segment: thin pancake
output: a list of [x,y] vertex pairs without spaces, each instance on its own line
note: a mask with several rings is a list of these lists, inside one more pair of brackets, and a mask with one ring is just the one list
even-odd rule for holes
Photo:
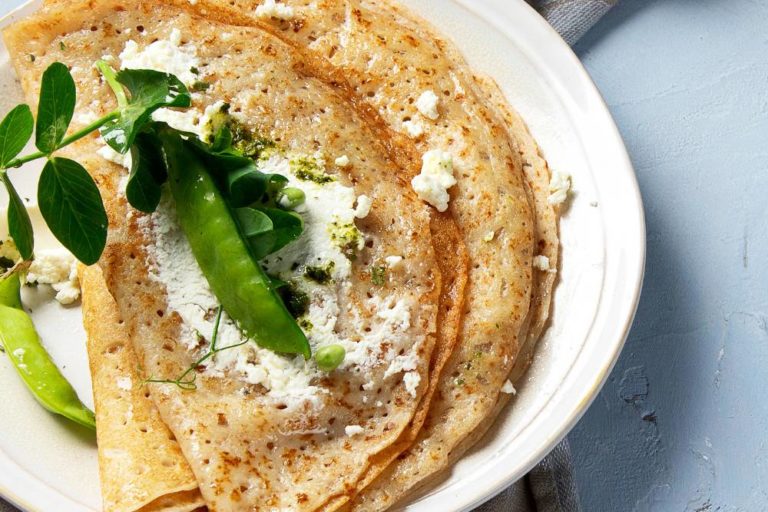
[[[292,42],[307,55],[307,60],[323,58],[333,65],[367,104],[374,108],[393,129],[406,133],[405,121],[417,121],[425,127],[424,135],[415,142],[421,152],[439,147],[452,153],[459,183],[451,192],[450,211],[463,235],[471,265],[462,328],[458,344],[444,370],[427,419],[415,445],[358,497],[355,507],[376,510],[385,508],[426,478],[449,465],[451,453],[492,414],[523,342],[527,339],[532,287],[535,219],[516,142],[510,139],[497,112],[483,101],[484,93],[479,89],[458,51],[449,43],[435,35],[428,25],[388,2],[325,0],[289,0],[282,3],[295,8],[294,20],[264,20],[254,15],[261,1],[251,0],[215,1],[223,10],[232,5],[240,10],[229,18],[231,23],[246,23],[257,26],[268,26],[279,37]],[[438,119],[433,122],[421,116],[414,104],[424,91],[434,91],[440,98]],[[210,10],[211,2],[198,2],[198,9]]]
[[[391,253],[406,256],[402,279],[395,277],[387,296],[412,298],[419,306],[411,310],[411,334],[418,342],[416,371],[426,378],[433,336],[439,280],[431,245],[428,211],[402,183],[402,176],[375,141],[391,142],[379,132],[374,136],[342,98],[316,80],[293,71],[303,66],[290,49],[258,31],[220,26],[187,16],[180,10],[145,2],[104,2],[69,6],[61,12],[52,11],[16,25],[8,35],[20,76],[30,98],[34,98],[41,69],[55,59],[64,59],[83,70],[104,53],[118,54],[128,36],[115,29],[144,25],[145,40],[167,36],[172,26],[193,35],[210,74],[216,78],[210,92],[230,100],[236,112],[239,107],[256,129],[288,144],[290,149],[306,152],[321,147],[331,155],[363,153],[368,163],[338,176],[374,199],[375,208],[362,224],[363,231],[373,234],[374,247],[354,264],[362,266]],[[153,386],[152,396],[193,467],[206,500],[219,510],[241,509],[258,503],[277,508],[314,509],[331,495],[343,492],[358,480],[372,456],[390,446],[405,429],[426,389],[427,379],[422,377],[414,397],[392,379],[380,390],[381,406],[364,405],[361,378],[341,372],[321,384],[331,389],[345,389],[343,400],[340,394],[317,415],[296,417],[295,411],[266,405],[257,397],[241,398],[238,384],[200,376],[196,393],[187,393],[169,386]],[[98,181],[106,200],[112,231],[102,267],[146,369],[155,377],[175,376],[189,364],[190,355],[177,345],[179,322],[173,315],[155,315],[166,307],[162,287],[146,277],[144,248],[150,243],[134,221],[127,222],[125,204],[117,193],[119,173],[115,167],[87,157],[96,150],[95,140],[89,139],[79,144],[78,152]],[[99,84],[79,78],[82,105],[100,100],[105,110],[112,103]],[[237,95],[253,86],[254,69],[269,74],[274,95],[243,98]],[[355,272],[348,302],[354,309],[364,300],[358,295],[377,294],[363,278],[368,272]],[[345,437],[342,427],[356,422],[365,424],[366,436]],[[383,383],[384,368],[377,367],[364,377]],[[226,52],[237,52],[237,67],[224,60]],[[71,53],[63,55],[58,50],[57,35]],[[26,64],[24,56],[31,53],[37,56],[34,67]],[[328,434],[299,433],[325,426]],[[227,32],[227,42],[218,36]]]
[[96,407],[97,433],[100,476],[104,512],[189,512],[204,505],[196,480],[174,437],[162,421],[157,410],[141,385],[142,377],[137,373],[138,362],[113,298],[108,292],[100,269],[96,266],[79,268],[80,279],[83,292],[83,319],[88,337],[87,344]]

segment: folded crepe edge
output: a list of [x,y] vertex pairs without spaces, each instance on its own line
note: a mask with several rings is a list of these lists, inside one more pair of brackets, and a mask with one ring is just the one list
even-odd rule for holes
[[98,266],[86,267],[82,265],[78,268],[83,298],[83,321],[87,335],[87,347],[92,378],[97,426],[98,455],[104,512],[191,512],[205,505],[192,472],[171,432],[162,421],[142,382],[138,361],[127,333]]

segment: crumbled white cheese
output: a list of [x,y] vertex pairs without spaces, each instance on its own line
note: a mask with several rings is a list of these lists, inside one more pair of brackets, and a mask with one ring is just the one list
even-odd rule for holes
[[424,132],[423,126],[416,122],[409,120],[402,123],[403,127],[408,135],[412,138],[416,139],[420,137]]
[[119,55],[122,69],[149,69],[166,72],[175,75],[186,85],[191,85],[198,80],[198,76],[192,72],[192,68],[197,68],[200,64],[197,54],[197,48],[193,45],[181,45],[181,32],[175,28],[170,31],[169,39],[158,39],[141,50],[135,41],[131,40],[126,42],[123,50]]
[[410,371],[404,374],[403,379],[404,386],[411,396],[416,397],[419,384],[421,380],[421,377],[419,373],[415,371]]
[[90,110],[86,110],[77,113],[74,117],[74,121],[78,124],[83,126],[83,127],[88,125],[98,120],[98,116],[94,112]]
[[334,162],[336,166],[343,168],[349,166],[350,164],[350,160],[348,156],[347,155],[343,155],[341,156],[336,158]]
[[126,391],[130,391],[132,388],[132,380],[130,376],[124,376],[126,377],[121,377],[117,378],[116,383],[117,387],[122,390]]
[[80,286],[77,271],[77,261],[71,253],[63,248],[36,251],[35,258],[30,266],[26,276],[26,283],[50,284],[57,293],[55,299],[65,305],[75,302],[80,296]]
[[483,241],[486,242],[491,242],[495,237],[495,231],[490,231],[486,233],[487,234],[483,237]]
[[387,265],[390,269],[395,269],[399,268],[403,261],[403,257],[402,256],[392,255],[393,256],[389,256],[385,257],[385,261]]
[[98,155],[107,160],[130,170],[132,163],[132,158],[130,152],[124,154],[120,154],[105,143],[103,146],[96,151]]
[[421,114],[425,117],[432,120],[438,119],[439,115],[438,108],[439,98],[433,91],[427,90],[422,93],[416,101],[416,107]]
[[433,206],[442,213],[447,210],[450,197],[447,190],[457,183],[453,173],[453,164],[451,154],[440,150],[430,150],[423,155],[421,173],[412,179],[411,183],[419,198]]
[[557,270],[550,267],[550,261],[548,257],[543,255],[538,255],[533,258],[533,266],[537,269],[545,272],[549,272],[553,273]]
[[357,203],[355,209],[355,217],[359,219],[363,219],[369,215],[373,200],[366,195],[360,195],[357,199]]
[[285,21],[292,19],[295,15],[293,7],[284,5],[273,0],[265,0],[263,4],[258,6],[255,11],[256,16],[262,18],[273,18]]
[[345,426],[345,434],[350,437],[364,433],[365,429],[361,426],[359,425],[349,425]]
[[549,186],[550,194],[548,198],[548,203],[551,205],[557,205],[566,201],[571,185],[571,178],[570,174],[562,172],[554,172],[552,175]]
[[501,390],[502,393],[516,395],[517,392],[515,388],[510,380],[507,380],[502,387]]

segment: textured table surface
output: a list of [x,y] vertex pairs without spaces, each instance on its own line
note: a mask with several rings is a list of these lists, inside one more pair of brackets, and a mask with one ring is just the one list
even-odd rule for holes
[[[624,0],[575,47],[609,104],[633,158],[645,202],[648,228],[648,261],[645,285],[635,325],[623,354],[608,383],[571,436],[584,511],[748,511],[768,509],[768,400],[763,399],[768,377],[768,236],[768,0]],[[22,1],[0,0],[0,13]]]
[[646,279],[636,320],[623,354],[607,385],[570,437],[576,461],[576,474],[585,511],[768,511],[768,331],[768,202],[765,191],[768,187],[768,0],[623,0],[575,48],[604,95],[624,137],[636,169],[646,208],[648,245]]

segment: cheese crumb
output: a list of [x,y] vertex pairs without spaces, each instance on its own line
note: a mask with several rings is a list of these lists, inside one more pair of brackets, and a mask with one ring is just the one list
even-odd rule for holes
[[395,269],[401,266],[403,260],[403,256],[398,256],[392,255],[394,256],[388,256],[384,259],[387,265],[390,269]]
[[422,115],[432,120],[436,120],[439,116],[438,107],[439,98],[433,91],[429,90],[423,92],[417,100],[416,105],[417,108]]
[[537,269],[545,272],[549,272],[553,273],[557,270],[550,267],[550,261],[548,257],[542,255],[538,255],[533,258],[533,266]]
[[412,138],[416,139],[420,137],[424,132],[422,125],[413,121],[410,120],[403,122],[402,126],[406,131],[406,133]]
[[73,255],[64,248],[56,249],[37,251],[35,258],[30,266],[26,278],[27,283],[49,284],[57,293],[55,299],[63,305],[72,304],[80,297],[80,286],[77,271],[77,262]]
[[360,434],[364,433],[365,429],[359,425],[347,425],[349,426],[345,426],[345,431],[346,435],[351,437]]
[[418,372],[414,371],[410,371],[405,373],[403,377],[403,383],[406,389],[412,397],[416,397],[417,393],[418,386],[421,380],[421,377]]
[[350,159],[347,155],[343,155],[335,159],[335,165],[339,167],[346,167],[351,164],[350,163]]
[[495,231],[490,231],[483,237],[483,241],[486,242],[491,242],[495,237]]
[[273,18],[285,21],[292,19],[295,15],[293,7],[278,3],[274,0],[265,0],[263,4],[258,6],[255,11],[256,16],[262,18]]
[[127,377],[121,377],[117,379],[116,383],[118,388],[125,391],[130,391],[132,388],[132,380],[130,376],[125,376]]
[[570,174],[562,172],[554,172],[551,178],[549,186],[550,194],[548,198],[548,203],[551,205],[556,205],[561,204],[567,199],[569,191],[571,187],[571,178]]
[[410,181],[419,198],[435,207],[438,211],[443,212],[447,210],[450,197],[447,190],[457,183],[453,173],[452,157],[449,153],[439,150],[431,150],[424,154],[421,173]]
[[516,395],[517,392],[512,383],[510,380],[507,380],[502,387],[501,390],[502,393]]
[[357,199],[357,203],[355,209],[355,217],[359,219],[363,219],[369,215],[372,204],[372,199],[365,195],[360,195]]

